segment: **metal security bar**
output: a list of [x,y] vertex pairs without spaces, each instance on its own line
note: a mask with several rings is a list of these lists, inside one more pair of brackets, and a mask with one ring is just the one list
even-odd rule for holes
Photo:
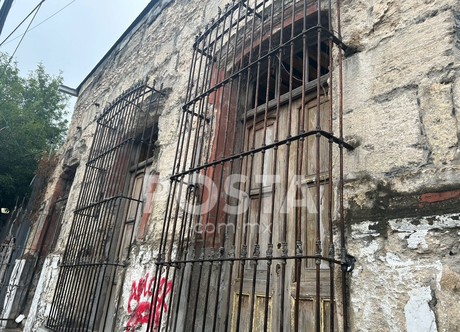
[[112,324],[117,311],[113,307],[121,283],[118,278],[123,275],[129,253],[135,227],[131,225],[142,210],[142,198],[139,191],[132,188],[140,183],[133,181],[133,174],[137,174],[138,167],[146,167],[147,163],[139,163],[140,159],[145,159],[152,155],[145,151],[152,151],[153,138],[156,134],[152,125],[161,95],[159,91],[143,83],[139,83],[124,93],[105,109],[97,121],[97,125],[79,197],[65,251],[62,260],[56,289],[48,321],[46,326],[55,331],[108,331],[113,329]]
[[56,236],[60,223],[61,212],[65,206],[73,175],[70,168],[66,168],[66,174],[62,174],[59,178],[57,186],[60,190],[55,192],[50,201],[50,206],[55,206],[48,211],[34,203],[40,200],[42,190],[47,182],[47,171],[54,162],[54,158],[40,161],[40,170],[33,181],[32,190],[27,204],[23,201],[20,205],[15,207],[8,221],[0,235],[4,239],[0,246],[0,308],[2,308],[0,315],[0,329],[16,328],[19,324],[14,321],[20,315],[27,315],[35,286],[41,271],[45,258],[50,251],[54,250]]
[[230,2],[195,40],[187,97],[180,122],[180,133],[156,267],[148,331],[344,331],[348,330],[346,288],[347,260],[343,213],[343,149],[353,149],[343,140],[342,103],[342,57],[347,48],[340,39],[340,1],[282,0],[242,0]]

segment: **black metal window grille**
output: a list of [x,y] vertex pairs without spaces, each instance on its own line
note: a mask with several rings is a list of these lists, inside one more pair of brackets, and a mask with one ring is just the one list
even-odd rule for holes
[[156,268],[153,294],[167,294],[167,286],[173,291],[170,296],[152,296],[149,330],[190,331],[334,331],[348,329],[346,297],[346,273],[347,269],[343,214],[343,148],[352,149],[343,139],[342,112],[342,56],[347,47],[340,40],[340,1],[282,0],[234,0],[218,15],[196,39],[190,73],[189,86],[180,124],[180,134]]
[[62,216],[73,179],[72,169],[67,168],[66,173],[61,174],[56,186],[61,190],[59,199],[55,193],[50,201],[51,211],[32,203],[40,200],[40,192],[46,182],[46,177],[42,172],[35,178],[31,194],[26,205],[23,200],[21,205],[15,208],[0,237],[4,239],[0,246],[0,309],[0,329],[17,327],[15,320],[20,314],[28,314],[36,284],[46,256],[49,252],[53,251],[56,241],[56,234],[59,230]]
[[135,221],[140,217],[143,202],[141,195],[144,177],[139,175],[144,173],[148,163],[148,159],[152,157],[157,133],[158,106],[161,99],[161,92],[141,82],[125,92],[106,108],[98,119],[94,138],[87,163],[79,197],[67,243],[60,267],[60,271],[47,326],[54,331],[112,331],[116,313],[116,305],[128,256],[135,231]]

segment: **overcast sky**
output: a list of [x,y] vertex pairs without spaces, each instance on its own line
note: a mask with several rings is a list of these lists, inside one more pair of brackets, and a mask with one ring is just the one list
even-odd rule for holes
[[[32,23],[31,28],[48,18],[44,23],[30,30],[25,36],[14,57],[23,76],[34,69],[40,61],[44,64],[47,72],[51,74],[57,74],[62,70],[65,84],[75,89],[151,0],[45,0]],[[15,0],[7,18],[4,28],[0,37],[1,42],[24,19],[41,0]],[[0,51],[6,52],[11,55],[18,44],[20,38],[13,39],[26,31],[30,17],[7,42],[0,47]],[[50,18],[55,13],[62,9],[62,11]],[[0,7],[4,1],[0,0]]]

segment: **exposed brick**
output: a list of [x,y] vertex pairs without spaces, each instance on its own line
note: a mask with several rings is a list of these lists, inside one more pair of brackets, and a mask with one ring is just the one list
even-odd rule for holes
[[420,201],[424,203],[433,203],[440,202],[448,200],[460,198],[460,190],[456,190],[452,191],[434,193],[427,193],[420,196]]

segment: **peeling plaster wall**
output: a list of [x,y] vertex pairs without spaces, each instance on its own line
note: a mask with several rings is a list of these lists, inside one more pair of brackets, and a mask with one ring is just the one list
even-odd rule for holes
[[[460,158],[458,140],[460,136],[460,86],[459,63],[460,7],[457,0],[342,0],[342,35],[346,43],[358,50],[344,59],[344,76],[345,134],[350,141],[358,142],[355,151],[345,153],[345,191],[348,250],[357,260],[349,281],[351,331],[460,331],[460,315],[457,310],[460,299],[460,201]],[[55,254],[49,255],[45,263],[26,324],[25,331],[35,331],[43,325],[48,315],[57,279],[59,260],[64,250],[95,129],[95,119],[107,104],[139,80],[147,78],[150,84],[162,84],[168,92],[159,121],[159,151],[158,170],[161,184],[172,172],[180,110],[184,102],[194,38],[229,0],[161,0],[151,11],[126,37],[83,83],[75,109],[61,163],[48,187],[45,202],[52,196],[62,166],[79,164],[66,209],[62,231]],[[130,318],[129,310],[145,299],[131,297],[133,290],[138,288],[141,280],[149,282],[157,253],[153,249],[159,241],[159,233],[166,209],[167,187],[160,185],[157,189],[145,239],[133,246],[130,260],[121,290],[116,330],[123,330]]]
[[458,262],[460,227],[460,214],[445,215],[416,218],[392,219],[385,222],[386,230],[378,229],[380,221],[363,221],[352,225],[348,243],[350,252],[356,256],[357,260],[356,266],[350,278],[351,282],[350,288],[351,316],[356,331],[458,331],[460,320],[458,313],[460,274]]

